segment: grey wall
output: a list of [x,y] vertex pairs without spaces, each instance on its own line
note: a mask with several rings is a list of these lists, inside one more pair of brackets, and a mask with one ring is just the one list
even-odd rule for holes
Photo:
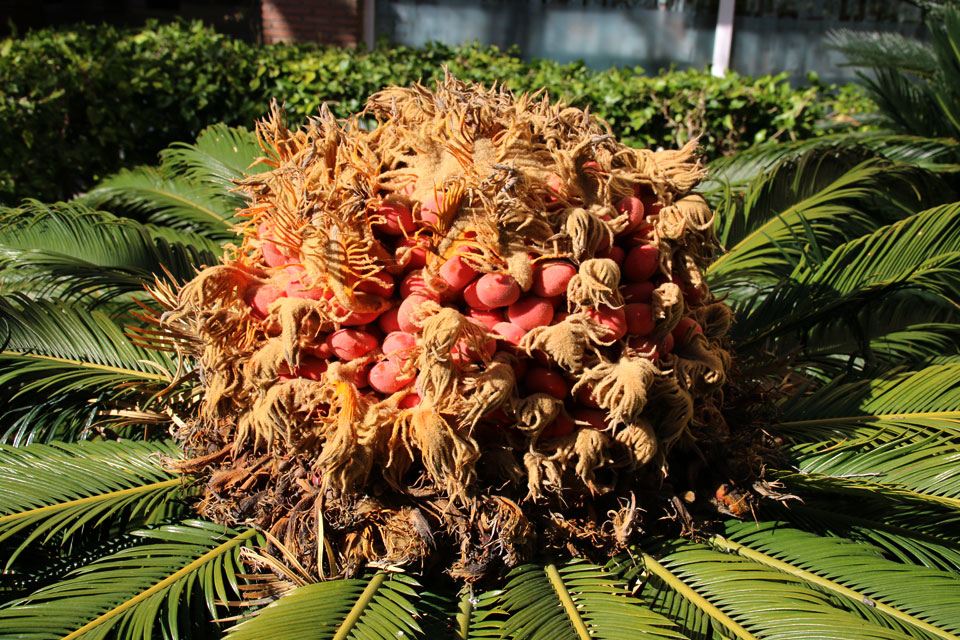
[[[711,62],[718,0],[377,0],[375,30],[393,43],[418,46],[433,39],[450,45],[477,41],[506,48],[516,44],[526,58],[540,57],[563,62],[582,60],[594,68],[640,65],[650,74],[666,66],[705,68]],[[899,0],[737,0],[731,68],[743,74],[754,75],[792,71],[794,81],[803,82],[807,71],[816,71],[824,81],[849,80],[855,72],[835,66],[840,57],[823,46],[823,35],[831,28],[847,28],[897,31],[915,37],[925,36],[919,10]]]

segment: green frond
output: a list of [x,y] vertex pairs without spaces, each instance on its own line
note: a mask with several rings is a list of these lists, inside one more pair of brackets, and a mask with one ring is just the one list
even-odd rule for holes
[[[894,367],[922,368],[934,359],[946,355],[957,354],[960,349],[960,316],[955,307],[938,297],[911,290],[890,293],[852,313],[846,313],[816,325],[809,332],[785,333],[778,336],[776,357],[790,359],[793,369],[828,380],[842,374],[875,375]],[[751,366],[764,366],[768,363],[761,360]]]
[[[243,127],[229,127],[221,122],[202,129],[194,143],[175,143],[160,153],[165,173],[169,175],[181,175],[193,181],[219,189],[225,194],[236,186],[233,181],[248,175],[270,170],[269,166],[255,162],[264,154],[258,143],[256,134]],[[235,207],[243,207],[243,197],[233,193]]]
[[925,77],[934,77],[940,68],[937,57],[928,45],[894,32],[869,32],[846,29],[837,29],[827,32],[826,39],[829,47],[842,53],[846,59],[842,66],[855,66],[875,68],[892,69]]
[[[758,562],[714,550],[699,544],[678,541],[664,546],[657,554],[640,553],[637,565],[630,569],[632,563],[624,562],[625,579],[642,578],[640,597],[649,602],[654,610],[671,619],[695,621],[700,625],[689,634],[699,637],[777,640],[818,638],[824,640],[901,640],[910,636],[865,620],[861,617],[838,607],[831,596],[799,577],[781,572]],[[699,609],[699,616],[690,616],[691,608]]]
[[198,521],[187,521],[180,525],[173,525],[135,532],[145,543],[113,554],[74,571],[57,583],[6,605],[0,611],[0,627],[11,637],[70,640],[114,637],[147,638],[162,627],[165,635],[177,636],[183,626],[190,627],[192,618],[199,619],[203,600],[212,618],[217,616],[216,597],[223,603],[236,598],[240,548],[251,544],[257,533],[251,529],[239,533],[219,525]]
[[[121,324],[101,311],[88,309],[78,304],[29,299],[19,295],[0,297],[0,324],[3,342],[0,354],[0,422],[9,434],[24,431],[23,416],[31,416],[39,429],[53,435],[76,437],[95,419],[127,420],[123,415],[107,416],[113,410],[140,412],[146,410],[159,393],[183,382],[176,363],[166,354],[145,349],[133,343],[125,334]],[[38,433],[29,427],[26,434],[18,438],[32,440]],[[190,398],[178,398],[170,407],[190,402]]]
[[173,380],[176,364],[165,354],[144,349],[132,343],[115,320],[96,310],[90,310],[78,304],[56,302],[49,300],[32,300],[21,295],[15,294],[8,297],[0,296],[0,321],[5,331],[1,360],[14,358],[27,367],[31,363],[38,367],[69,372],[80,368],[92,376],[103,375],[116,375],[127,376],[131,382],[167,383]]
[[[932,534],[960,543],[960,535],[955,535],[949,527],[960,526],[960,500],[919,493],[901,485],[876,483],[871,474],[861,474],[838,476],[782,470],[771,470],[770,479],[781,483],[787,492],[799,495],[809,504],[822,506],[835,503],[838,508],[846,505],[864,517],[882,520],[893,525],[916,530],[925,534]],[[936,527],[930,524],[936,518]]]
[[418,601],[417,583],[403,574],[389,574],[380,572],[367,579],[341,579],[302,586],[290,592],[260,611],[253,617],[231,629],[225,640],[259,640],[264,637],[273,640],[300,640],[306,637],[321,639],[344,640],[348,638],[398,638],[421,637],[418,608],[414,603]]
[[541,566],[527,565],[514,569],[508,576],[508,581],[502,590],[481,597],[473,613],[469,638],[494,638],[560,640],[587,640],[591,638],[616,640],[632,638],[684,638],[670,621],[648,609],[642,601],[631,595],[628,585],[616,575],[602,568],[582,562],[573,562],[561,566],[553,565]]
[[868,96],[878,105],[883,117],[883,123],[896,132],[911,135],[925,135],[932,137],[947,138],[956,132],[949,119],[944,117],[944,105],[939,104],[939,96],[936,88],[918,78],[906,75],[894,70],[880,69],[871,77],[860,75]]
[[223,192],[178,176],[169,177],[147,166],[122,171],[105,179],[83,199],[94,207],[103,208],[153,224],[164,225],[223,241],[235,239],[235,234],[229,229],[238,221],[235,217],[236,204],[232,199],[224,196]]
[[180,477],[163,468],[161,456],[178,457],[178,449],[170,442],[100,441],[50,445],[35,444],[23,447],[0,446],[0,542],[5,544],[7,569],[29,545],[55,543],[63,545],[84,528],[109,527],[124,519],[139,515],[140,522],[149,522],[152,514],[163,511],[164,502],[183,494]]
[[[854,133],[830,134],[796,141],[770,142],[758,145],[729,156],[718,157],[709,163],[709,176],[697,187],[715,208],[720,203],[725,190],[739,191],[746,188],[759,177],[769,173],[777,167],[798,163],[806,156],[821,156],[833,154],[838,158],[848,158],[853,160],[850,166],[874,158],[896,163],[902,172],[912,168],[923,173],[913,174],[911,181],[937,179],[936,173],[954,173],[960,170],[960,165],[956,164],[960,143],[950,138],[940,138],[883,132],[858,132]],[[944,194],[943,202],[949,201],[953,190],[946,184],[939,180],[936,185]],[[937,191],[923,189],[927,197]]]
[[[80,204],[64,203],[45,205],[36,201],[29,201],[19,208],[0,210],[0,275],[9,294],[11,288],[38,295],[54,295],[62,299],[88,295],[100,299],[113,299],[120,294],[143,291],[145,285],[153,283],[155,278],[168,279],[167,272],[177,280],[189,280],[200,266],[217,263],[217,254],[191,245],[173,244],[163,237],[154,237],[149,230],[135,221],[92,210]],[[178,240],[190,239],[184,233]]]
[[716,230],[720,242],[727,250],[708,266],[705,274],[713,289],[723,290],[724,285],[746,282],[754,284],[780,280],[791,273],[804,256],[813,253],[813,259],[822,259],[822,255],[843,242],[876,229],[875,217],[855,204],[871,195],[878,198],[882,195],[877,187],[880,181],[890,181],[895,175],[886,163],[867,161],[855,165],[832,154],[811,153],[801,157],[799,161],[782,163],[760,178],[743,192],[743,198],[730,197],[718,204]]
[[[915,509],[910,518],[899,524],[878,520],[871,513],[848,503],[840,496],[827,503],[815,496],[804,495],[804,503],[793,503],[786,507],[779,506],[767,508],[778,518],[789,522],[791,526],[826,536],[842,537],[867,543],[884,551],[886,557],[905,564],[919,565],[960,575],[960,542],[944,537],[939,531],[943,526],[942,514],[935,510]],[[875,509],[881,518],[886,517],[891,510]],[[873,496],[875,502],[880,502],[883,497]]]
[[960,362],[930,366],[920,371],[901,373],[893,372],[876,379],[848,383],[841,379],[808,396],[795,397],[784,405],[783,422],[771,428],[771,432],[785,439],[800,472],[849,477],[863,477],[879,484],[889,484],[908,489],[918,495],[936,497],[953,501],[960,507]]
[[821,262],[806,259],[797,266],[790,278],[762,298],[751,308],[741,308],[732,336],[741,348],[761,342],[782,333],[808,330],[819,323],[858,311],[868,304],[900,289],[913,288],[941,297],[947,305],[960,295],[960,202],[926,210],[839,246]]
[[880,550],[869,545],[833,537],[824,537],[790,528],[777,523],[752,523],[730,522],[726,528],[726,539],[716,537],[710,541],[716,546],[793,575],[823,590],[842,596],[840,603],[858,611],[864,604],[872,610],[871,619],[918,638],[933,637],[954,640],[960,639],[960,609],[956,605],[960,596],[960,576],[943,571],[906,565],[886,559]]

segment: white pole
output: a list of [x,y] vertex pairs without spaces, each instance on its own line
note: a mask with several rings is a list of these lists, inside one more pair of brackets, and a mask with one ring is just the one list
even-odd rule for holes
[[716,27],[711,73],[717,77],[723,77],[729,66],[732,46],[734,12],[735,0],[720,0]]
[[363,35],[366,46],[368,50],[372,50],[374,47],[375,32],[374,28],[375,24],[375,0],[364,0],[363,5],[363,13],[362,17],[363,23]]

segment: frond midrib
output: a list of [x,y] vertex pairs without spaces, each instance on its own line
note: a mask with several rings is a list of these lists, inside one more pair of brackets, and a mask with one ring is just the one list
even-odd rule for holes
[[3,350],[0,355],[27,358],[73,365],[78,367],[142,378],[144,379],[167,383],[172,381],[169,377],[161,375],[137,370],[111,366],[88,362],[79,360],[12,350]]
[[708,539],[711,544],[726,551],[732,551],[743,557],[788,574],[793,575],[805,581],[854,601],[862,603],[866,603],[880,611],[914,627],[921,629],[945,640],[960,640],[960,636],[955,635],[934,626],[907,613],[885,604],[867,595],[811,572],[790,564],[751,548],[723,537],[715,535]]
[[181,484],[181,478],[173,478],[166,480],[95,495],[62,502],[15,513],[0,516],[0,525],[20,519],[25,519],[40,515],[52,513],[87,504],[113,500],[140,493],[145,493]]

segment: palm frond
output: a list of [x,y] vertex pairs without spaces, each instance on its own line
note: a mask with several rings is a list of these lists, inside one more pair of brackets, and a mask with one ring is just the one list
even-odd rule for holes
[[731,337],[743,348],[786,332],[806,331],[819,323],[858,311],[864,306],[900,289],[911,288],[922,290],[939,297],[949,306],[960,294],[960,202],[926,210],[840,246],[821,262],[805,257],[788,280],[758,299],[752,308],[741,306],[738,324]]
[[794,368],[828,381],[844,373],[856,372],[862,375],[874,375],[888,368],[906,366],[919,369],[942,355],[957,354],[960,349],[960,313],[940,298],[914,291],[891,292],[854,312],[826,320],[806,332],[780,334],[777,339],[777,352],[766,358],[756,358],[744,370],[749,374],[750,368],[769,367],[771,357],[789,361]]
[[503,590],[481,598],[473,614],[469,638],[497,638],[558,640],[568,638],[572,640],[646,638],[684,638],[670,621],[646,608],[642,601],[632,596],[626,583],[614,574],[602,568],[582,562],[573,562],[562,566],[552,565],[540,566],[526,565],[515,569],[508,575],[509,579]]
[[[175,279],[188,280],[199,266],[216,263],[216,254],[193,245],[173,244],[163,237],[155,237],[143,226],[129,219],[123,219],[73,203],[45,205],[36,201],[29,201],[19,208],[0,211],[0,273],[9,292],[11,286],[18,290],[38,295],[54,295],[62,299],[90,295],[100,299],[112,299],[123,293],[142,292],[145,285],[153,283],[155,276],[166,280],[168,272]],[[190,239],[185,233],[178,240]]]
[[880,378],[849,383],[841,379],[806,397],[795,397],[784,405],[784,421],[772,428],[772,432],[787,440],[789,450],[801,472],[848,477],[865,477],[878,484],[889,484],[908,489],[918,495],[943,499],[960,506],[960,361],[928,367],[916,372],[890,373]]
[[67,371],[78,368],[86,371],[87,375],[126,376],[132,381],[154,383],[160,382],[167,383],[173,380],[176,364],[165,354],[146,350],[136,345],[128,338],[115,320],[96,310],[89,310],[81,305],[45,300],[33,300],[18,294],[0,297],[0,321],[4,326],[3,359],[14,358],[23,364],[32,363],[45,367]]
[[101,441],[50,445],[35,444],[23,447],[0,446],[0,542],[6,542],[7,568],[32,544],[47,544],[54,540],[62,546],[85,527],[111,526],[117,521],[139,515],[142,522],[149,522],[152,514],[162,511],[163,502],[183,493],[180,477],[162,467],[161,456],[178,457],[178,449],[171,442],[122,442]]
[[110,210],[154,224],[163,225],[223,241],[232,239],[236,236],[230,229],[236,222],[234,201],[222,192],[179,176],[167,176],[157,170],[145,166],[122,171],[105,179],[84,197],[83,201],[93,206]]
[[891,169],[886,164],[870,160],[856,164],[832,154],[809,153],[802,156],[798,162],[781,163],[746,189],[742,199],[732,194],[717,205],[717,233],[720,243],[728,249],[707,268],[706,275],[712,287],[722,291],[726,285],[747,281],[753,284],[779,280],[790,274],[807,253],[823,254],[845,241],[871,231],[876,227],[875,217],[855,205],[869,196],[880,197],[879,180],[891,180]]
[[147,637],[161,627],[165,635],[177,637],[199,615],[200,605],[204,600],[211,616],[218,615],[214,597],[226,603],[237,590],[240,549],[254,540],[256,532],[251,529],[239,533],[221,526],[199,521],[187,521],[180,525],[172,525],[136,532],[146,543],[110,555],[74,571],[61,581],[0,608],[0,628],[13,637],[72,640],[79,638],[102,638],[110,634],[120,637]]
[[[860,616],[838,607],[832,597],[800,577],[781,572],[761,563],[720,552],[699,544],[677,541],[661,547],[656,554],[640,553],[638,564],[624,560],[620,567],[626,579],[642,578],[640,596],[651,603],[652,608],[668,618],[679,620],[694,620],[700,627],[690,631],[696,637],[778,640],[783,639],[815,638],[829,640],[901,640],[910,636],[868,621]],[[691,616],[692,608],[699,610],[699,616]]]
[[[271,167],[255,161],[265,154],[258,143],[256,134],[243,127],[229,127],[221,122],[201,130],[194,144],[175,143],[160,153],[164,171],[171,175],[181,175],[196,182],[214,187],[226,194],[235,187],[234,180],[242,179],[246,175],[267,171]],[[243,207],[243,197],[234,194],[234,206]]]
[[[832,154],[840,158],[850,158],[856,163],[872,158],[882,158],[899,165],[901,171],[911,168],[925,173],[915,174],[911,181],[935,179],[937,173],[954,173],[960,170],[960,165],[956,164],[960,143],[953,139],[881,132],[859,132],[855,133],[830,134],[802,140],[763,143],[729,156],[718,157],[709,163],[709,176],[697,187],[716,208],[726,190],[736,191],[745,189],[760,176],[770,173],[776,166],[799,163],[807,155],[819,156]],[[940,180],[936,185],[945,192],[943,202],[949,202],[952,190]],[[922,189],[927,196],[938,192]]]
[[311,584],[294,589],[250,618],[230,630],[225,640],[245,640],[269,637],[273,640],[299,640],[305,637],[321,639],[421,637],[421,628],[417,620],[418,610],[414,603],[418,600],[417,583],[405,575],[380,572],[367,579],[344,579]]
[[869,97],[878,104],[884,125],[896,132],[909,135],[925,135],[930,137],[947,138],[956,132],[949,119],[944,117],[944,108],[939,102],[936,88],[920,79],[892,70],[880,69],[872,76],[861,75],[861,80]]
[[[7,434],[22,432],[24,413],[42,430],[51,428],[48,419],[62,426],[56,433],[77,435],[96,417],[103,419],[113,410],[131,411],[134,418],[147,409],[158,393],[173,390],[173,386],[182,382],[177,365],[167,354],[148,350],[134,344],[116,321],[101,311],[87,309],[81,305],[44,300],[31,300],[19,295],[0,297],[0,321],[3,332],[3,346],[0,355],[0,397],[3,401],[0,422],[8,424]],[[34,430],[18,437],[29,440],[38,436]],[[121,414],[115,416],[117,420],[129,421]]]
[[[841,537],[864,542],[884,551],[886,557],[905,564],[911,564],[960,574],[960,542],[947,538],[940,534],[943,523],[942,514],[936,510],[915,508],[909,519],[897,524],[876,518],[860,504],[848,504],[841,496],[833,496],[828,504],[815,495],[804,494],[804,503],[793,503],[788,506],[767,507],[779,519],[787,521],[793,526],[819,535]],[[877,511],[880,518],[885,518],[893,509],[880,507]],[[875,502],[881,502],[884,497],[880,494],[872,496]]]
[[880,550],[869,545],[833,537],[824,537],[790,528],[774,522],[761,524],[732,522],[726,526],[726,538],[714,538],[711,542],[719,547],[793,575],[824,590],[842,596],[840,603],[858,612],[865,603],[872,611],[871,619],[918,638],[938,637],[955,640],[960,632],[960,610],[955,606],[960,592],[960,578],[948,572],[901,564],[884,558]]
[[842,53],[846,59],[840,66],[853,66],[888,69],[893,69],[925,77],[934,77],[939,69],[939,64],[936,56],[929,46],[924,43],[893,32],[868,32],[845,29],[837,29],[827,32],[826,41],[829,47]]

